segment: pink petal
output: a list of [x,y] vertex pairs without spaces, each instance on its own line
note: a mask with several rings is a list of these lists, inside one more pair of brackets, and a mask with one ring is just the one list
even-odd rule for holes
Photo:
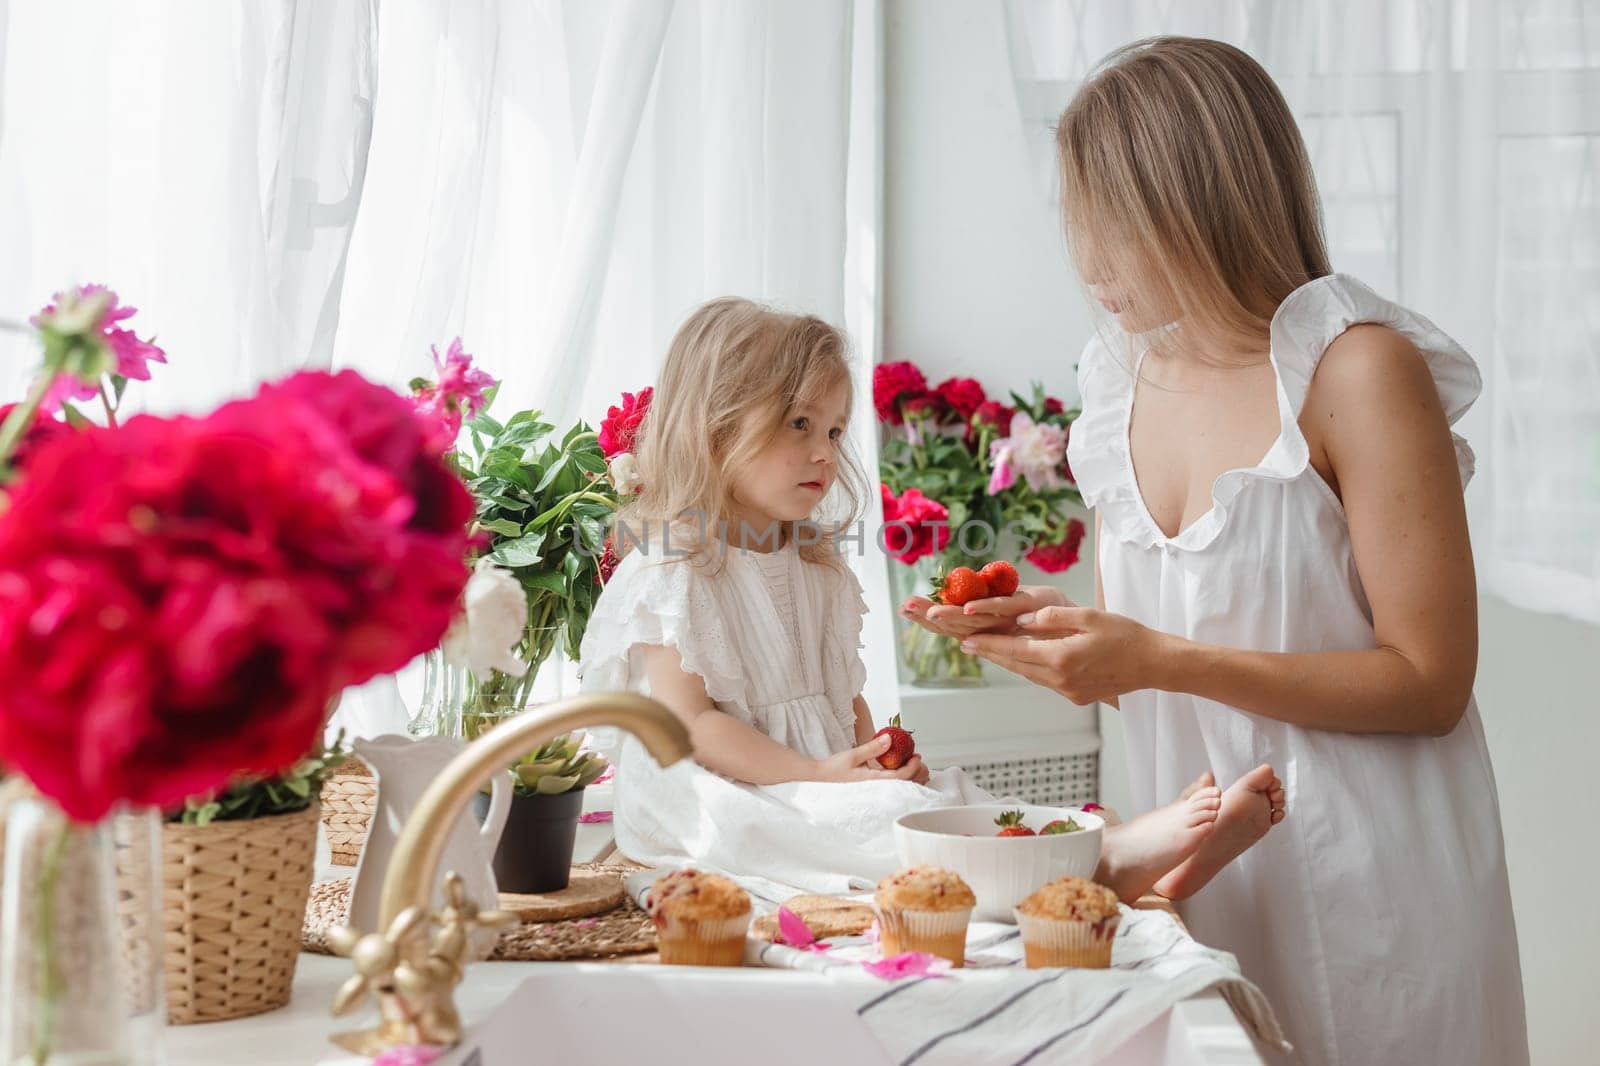
[[580,824],[612,823],[613,819],[613,811],[609,810],[598,810],[581,814],[579,820]]
[[590,918],[579,921],[575,923],[575,928],[586,929],[591,928],[599,924],[599,918]]
[[907,977],[928,975],[939,976],[953,967],[949,960],[928,953],[908,952],[871,962],[862,963],[863,969],[874,976],[891,981]]
[[442,1056],[448,1049],[444,1047],[429,1045],[409,1045],[394,1048],[385,1052],[372,1061],[371,1066],[428,1066]]
[[870,943],[876,944],[880,942],[880,934],[879,925],[876,919],[875,919],[864,935],[866,940]]
[[778,912],[778,919],[781,941],[795,947],[808,948],[816,942],[816,938],[803,919],[786,907],[780,906]]

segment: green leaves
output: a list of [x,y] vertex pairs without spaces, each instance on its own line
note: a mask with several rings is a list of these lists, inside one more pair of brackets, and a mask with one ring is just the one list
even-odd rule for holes
[[169,814],[167,820],[202,827],[214,821],[243,820],[304,811],[319,796],[324,781],[342,766],[348,754],[340,747],[343,737],[342,732],[333,745],[318,749],[282,774],[273,778],[240,777],[219,793],[191,797],[182,808]]
[[554,738],[516,762],[509,770],[518,795],[554,795],[585,787],[599,778],[608,766],[604,758],[592,752],[582,752],[580,739],[570,734]]
[[531,634],[558,628],[560,642],[575,659],[599,588],[598,562],[619,503],[609,481],[607,463],[593,430],[581,421],[564,432],[558,444],[552,438],[556,428],[532,410],[514,413],[502,424],[481,411],[466,424],[472,444],[472,456],[458,456],[465,481],[477,500],[477,525],[489,536],[488,557],[518,578],[530,600],[526,657],[535,671],[556,646],[556,639],[531,640]]

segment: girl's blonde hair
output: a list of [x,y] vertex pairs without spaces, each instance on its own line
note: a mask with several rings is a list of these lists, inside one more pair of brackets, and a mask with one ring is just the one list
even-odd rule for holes
[[1160,36],[1129,45],[1109,55],[1073,97],[1056,129],[1063,213],[1069,244],[1082,274],[1090,265],[1114,278],[1147,311],[1156,310],[1167,323],[1181,323],[1180,338],[1203,338],[1233,351],[1262,352],[1275,309],[1296,287],[1330,272],[1319,201],[1309,157],[1288,105],[1266,71],[1242,50],[1217,40]]
[[[741,526],[731,499],[736,473],[776,437],[799,406],[818,401],[841,384],[847,392],[847,418],[854,405],[848,345],[842,332],[815,316],[787,314],[742,298],[726,297],[706,303],[691,313],[673,338],[646,414],[635,437],[635,453],[644,488],[620,511],[619,521],[655,554],[666,525],[687,519],[704,538],[687,542],[675,527],[671,547],[701,561],[715,552],[720,567],[720,530],[738,545]],[[834,490],[812,518],[817,525],[803,538],[785,530],[804,558],[840,566],[837,529],[854,525],[860,517],[868,483],[846,433],[840,437]],[[618,551],[634,547],[619,536]]]

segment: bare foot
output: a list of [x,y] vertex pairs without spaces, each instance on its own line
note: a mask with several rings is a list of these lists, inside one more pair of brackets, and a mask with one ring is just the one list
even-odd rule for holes
[[1225,866],[1258,841],[1285,816],[1286,792],[1271,766],[1263,764],[1240,778],[1222,792],[1220,809],[1213,830],[1191,856],[1156,882],[1155,891],[1172,900],[1186,899],[1201,889]]
[[1123,902],[1134,902],[1151,889],[1162,876],[1197,852],[1212,831],[1223,802],[1221,790],[1210,784],[1208,773],[1188,787],[1176,801],[1118,826],[1110,826],[1105,830],[1101,858],[1094,880],[1113,889]]

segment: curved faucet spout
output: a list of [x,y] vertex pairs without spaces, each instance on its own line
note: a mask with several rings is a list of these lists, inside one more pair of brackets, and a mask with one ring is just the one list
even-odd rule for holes
[[382,895],[380,929],[386,929],[408,907],[430,908],[438,864],[452,825],[482,785],[545,740],[586,726],[611,725],[633,733],[663,767],[693,753],[688,734],[680,719],[658,701],[631,693],[598,693],[578,696],[527,711],[498,725],[462,750],[423,794],[402,831],[385,877]]

